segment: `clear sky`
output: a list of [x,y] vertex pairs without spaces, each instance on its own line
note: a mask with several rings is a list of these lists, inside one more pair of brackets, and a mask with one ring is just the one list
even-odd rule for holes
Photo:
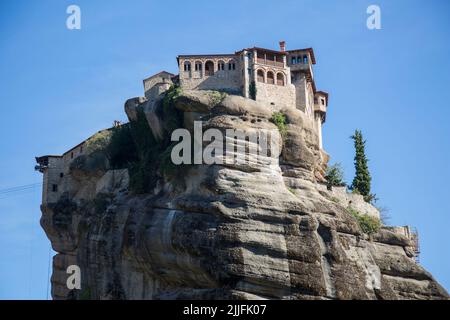
[[[95,1],[81,0],[0,1],[0,137],[0,299],[47,299],[49,243],[39,224],[41,188],[34,187],[16,193],[1,193],[7,188],[41,182],[41,174],[33,171],[35,155],[60,154],[98,130],[110,126],[114,120],[127,120],[122,106],[127,98],[143,95],[142,79],[161,70],[177,72],[176,54],[229,53],[252,45],[277,49],[279,40],[286,40],[287,49],[313,47],[316,55],[315,77],[317,87],[330,93],[329,109],[324,130],[324,148],[332,155],[332,160],[343,164],[349,183],[353,176],[353,146],[349,137],[356,128],[361,129],[366,139],[374,190],[380,199],[378,204],[389,208],[392,225],[412,225],[419,230],[421,250],[420,262],[449,290],[450,286],[449,214],[450,112],[450,0],[347,1],[306,0],[286,1],[193,1]],[[67,30],[66,25],[66,9],[72,3],[81,7],[81,30]],[[368,30],[366,9],[372,3],[381,7],[382,30]]]

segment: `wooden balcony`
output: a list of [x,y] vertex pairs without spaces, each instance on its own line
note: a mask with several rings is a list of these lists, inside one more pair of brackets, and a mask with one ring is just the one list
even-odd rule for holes
[[277,61],[269,60],[262,58],[257,58],[257,62],[258,64],[262,64],[272,66],[283,68],[284,67],[284,63],[281,61]]

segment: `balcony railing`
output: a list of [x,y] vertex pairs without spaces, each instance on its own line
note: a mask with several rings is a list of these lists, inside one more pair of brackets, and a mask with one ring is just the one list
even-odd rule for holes
[[257,63],[262,64],[273,66],[279,67],[283,68],[284,67],[284,63],[279,61],[268,60],[263,58],[257,58]]

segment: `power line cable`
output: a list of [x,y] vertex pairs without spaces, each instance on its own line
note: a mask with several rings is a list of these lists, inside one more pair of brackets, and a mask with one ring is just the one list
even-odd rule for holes
[[0,190],[0,200],[3,199],[9,198],[15,196],[21,195],[33,192],[35,191],[37,187],[42,185],[42,183],[33,183],[35,184],[31,184],[20,186],[14,187]]
[[31,189],[32,189],[40,185],[42,185],[42,183],[32,183],[34,184],[30,184],[19,186],[2,189],[0,189],[0,194],[3,194],[17,192],[22,190]]

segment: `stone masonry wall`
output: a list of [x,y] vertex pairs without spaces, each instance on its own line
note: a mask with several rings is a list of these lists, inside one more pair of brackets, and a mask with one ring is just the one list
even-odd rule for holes
[[[192,90],[218,90],[236,94],[242,94],[242,69],[239,56],[213,56],[186,58],[179,58],[180,72],[180,84],[183,89]],[[205,75],[205,64],[210,60],[214,65],[214,74],[209,76]],[[191,71],[184,71],[184,64],[187,60],[191,65]],[[195,71],[195,63],[201,63],[201,70]],[[219,61],[224,63],[224,70],[218,70]],[[229,70],[229,63],[234,63],[234,69]]]

